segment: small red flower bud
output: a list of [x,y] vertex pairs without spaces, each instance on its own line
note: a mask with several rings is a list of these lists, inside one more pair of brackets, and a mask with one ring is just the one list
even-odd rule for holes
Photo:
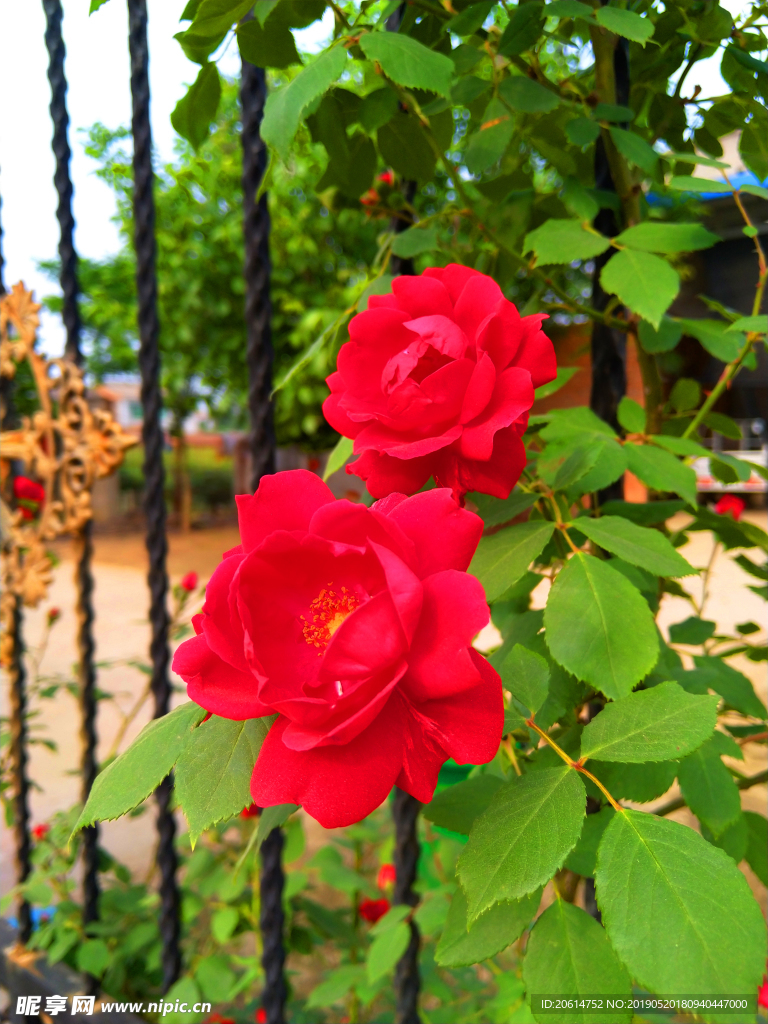
[[382,182],[390,186],[394,185],[394,176],[392,171],[388,170],[378,176],[377,180]]
[[377,885],[379,889],[384,890],[393,885],[395,881],[395,869],[394,865],[390,863],[386,863],[380,867],[377,877]]
[[39,841],[45,838],[50,830],[50,825],[44,823],[34,826],[31,831],[34,838]]
[[255,1018],[256,1024],[266,1024],[267,1020],[267,1015],[266,1011],[263,1007],[259,1007],[256,1012]]
[[24,476],[16,476],[13,482],[13,493],[16,498],[38,503],[42,503],[45,499],[45,489],[41,484]]
[[735,521],[739,520],[746,507],[744,500],[735,495],[729,494],[725,494],[714,506],[715,512],[719,515],[726,515],[731,514]]
[[385,898],[375,900],[369,899],[364,899],[359,906],[359,913],[361,917],[373,924],[379,920],[387,913],[390,908],[389,901]]
[[187,592],[192,592],[197,588],[198,582],[198,574],[192,570],[182,577],[180,583],[180,587]]
[[254,803],[253,803],[246,807],[240,812],[240,817],[243,819],[258,817],[261,812],[261,808]]
[[53,625],[61,616],[61,611],[59,607],[54,607],[49,609],[47,615],[47,619],[49,627]]

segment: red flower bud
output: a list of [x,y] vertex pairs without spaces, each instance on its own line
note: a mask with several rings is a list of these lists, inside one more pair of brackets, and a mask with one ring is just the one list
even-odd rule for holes
[[49,627],[53,625],[61,616],[61,611],[57,606],[48,610],[47,619]]
[[377,180],[382,182],[390,186],[394,185],[394,175],[392,171],[388,170],[378,176]]
[[266,1011],[263,1007],[259,1007],[256,1012],[255,1018],[256,1024],[266,1024],[267,1020],[267,1015]]
[[377,885],[379,889],[384,890],[393,885],[395,881],[395,868],[393,864],[387,863],[380,867],[377,877]]
[[192,570],[182,577],[179,585],[185,592],[192,592],[197,588],[198,582],[198,574]]
[[387,913],[390,908],[390,902],[385,898],[375,900],[369,899],[364,899],[359,906],[359,913],[361,917],[373,924],[379,920]]
[[261,808],[254,803],[252,803],[240,812],[240,818],[245,819],[253,818],[259,816],[261,812]]
[[739,520],[746,507],[744,500],[735,495],[729,494],[725,494],[714,506],[715,512],[719,515],[726,515],[731,514],[735,521]]
[[32,827],[32,835],[37,841],[44,839],[50,830],[50,824],[45,823]]

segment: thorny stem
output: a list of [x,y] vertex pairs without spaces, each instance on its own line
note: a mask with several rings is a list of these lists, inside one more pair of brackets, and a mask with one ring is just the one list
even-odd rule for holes
[[600,789],[612,806],[618,812],[624,812],[624,808],[615,800],[606,788],[593,774],[586,769],[581,761],[575,761],[543,730],[539,727],[532,718],[526,719],[526,725],[531,728],[552,747],[555,751],[568,766],[587,777]]

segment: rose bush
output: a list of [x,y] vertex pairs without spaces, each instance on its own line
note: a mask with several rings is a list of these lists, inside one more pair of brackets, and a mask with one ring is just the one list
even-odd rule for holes
[[486,763],[496,754],[503,729],[502,691],[498,675],[470,643],[490,618],[481,583],[465,572],[483,532],[480,517],[458,507],[447,489],[432,490],[409,498],[396,493],[370,508],[336,499],[317,476],[300,469],[263,478],[256,495],[237,496],[242,545],[227,553],[208,584],[202,613],[194,619],[196,635],[178,648],[173,667],[187,683],[189,698],[216,716],[238,720],[278,715],[265,740],[252,774],[251,793],[258,806],[299,803],[325,827],[343,826],[362,819],[386,798],[394,783],[424,802],[431,800],[440,766],[451,756],[461,763]]
[[332,392],[322,408],[329,423],[341,434],[354,440],[354,452],[361,456],[347,470],[361,477],[374,497],[380,498],[392,492],[416,493],[432,475],[439,486],[450,487],[458,499],[471,490],[506,498],[527,464],[522,439],[536,388],[556,378],[554,347],[541,329],[544,313],[522,318],[492,278],[455,263],[443,268],[427,268],[421,276],[395,278],[391,294],[369,297],[367,310],[354,317],[349,326],[350,339],[340,350],[336,372],[327,381]]

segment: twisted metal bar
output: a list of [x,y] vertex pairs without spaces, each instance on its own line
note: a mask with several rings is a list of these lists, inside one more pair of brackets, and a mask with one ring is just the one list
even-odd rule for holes
[[81,326],[78,301],[78,258],[74,243],[74,218],[72,208],[73,189],[69,171],[71,154],[68,138],[69,122],[66,103],[67,83],[64,69],[66,52],[62,34],[62,11],[61,0],[42,0],[46,19],[45,40],[49,58],[48,77],[51,89],[50,113],[54,128],[52,148],[56,161],[54,181],[58,197],[57,217],[60,230],[59,250],[60,264],[60,282],[63,294],[63,307],[62,314],[67,336],[65,356],[80,365],[82,359],[79,344]]
[[[261,845],[262,866],[260,884],[260,927],[262,938],[262,965],[264,973],[264,986],[262,996],[262,1004],[266,1014],[266,1024],[285,1024],[284,1008],[287,996],[287,988],[284,975],[285,953],[283,942],[284,925],[282,852],[284,845],[284,835],[282,829],[275,827]],[[279,887],[275,882],[279,875],[280,881]]]
[[[394,853],[395,879],[393,903],[415,907],[420,899],[412,887],[416,881],[420,847],[417,836],[416,825],[421,805],[414,797],[395,786],[393,813],[395,825],[395,849]],[[415,922],[410,921],[410,940],[406,951],[398,962],[395,970],[396,1024],[419,1024],[418,999],[420,988],[420,977],[418,963],[420,940],[419,929]]]
[[[13,782],[13,804],[16,875],[17,883],[25,882],[31,871],[31,851],[29,801],[29,782],[27,776],[27,728],[26,675],[22,634],[22,619],[21,600],[17,597],[14,611],[13,626],[13,651],[9,670],[10,680],[10,728],[11,750],[11,775]],[[22,899],[17,904],[19,941],[25,944],[32,934],[31,906],[27,900]]]
[[[170,698],[167,591],[168,581],[166,566],[167,549],[163,454],[164,440],[160,417],[162,404],[160,380],[159,325],[157,310],[155,215],[153,191],[152,142],[149,110],[150,98],[148,68],[147,18],[146,0],[128,0],[131,77],[134,192],[134,240],[137,264],[138,323],[140,340],[139,359],[143,413],[144,477],[144,502],[149,569],[152,679],[155,718],[168,712]],[[158,838],[157,862],[160,872],[160,928],[163,944],[162,963],[165,992],[178,978],[181,972],[179,897],[176,881],[177,858],[174,845],[175,825],[170,808],[172,781],[170,775],[156,790]]]
[[[65,356],[79,366],[83,363],[80,341],[78,258],[74,243],[73,189],[70,174],[71,153],[68,141],[67,82],[65,71],[66,50],[62,34],[62,8],[60,0],[43,0],[46,23],[45,39],[49,57],[48,76],[51,88],[50,112],[54,129],[52,147],[56,160],[54,182],[58,197],[57,216],[59,228],[60,283],[63,295],[62,314],[67,336]],[[93,596],[94,584],[91,567],[93,549],[92,522],[87,521],[76,539],[76,565],[75,570],[79,685],[81,713],[81,765],[82,801],[86,802],[97,773],[95,720],[97,712]],[[99,885],[98,878],[98,825],[92,825],[82,831],[83,867],[83,920],[86,925],[98,918]],[[96,980],[89,978],[89,988],[95,990]]]
[[247,336],[246,357],[249,375],[248,405],[250,422],[251,488],[255,491],[263,474],[275,473],[275,440],[271,397],[273,354],[271,329],[270,262],[269,243],[270,219],[266,192],[256,199],[267,165],[267,149],[259,133],[266,97],[266,72],[243,59],[240,92],[242,123],[243,168],[242,172],[245,262],[244,267],[245,289],[245,316]]

